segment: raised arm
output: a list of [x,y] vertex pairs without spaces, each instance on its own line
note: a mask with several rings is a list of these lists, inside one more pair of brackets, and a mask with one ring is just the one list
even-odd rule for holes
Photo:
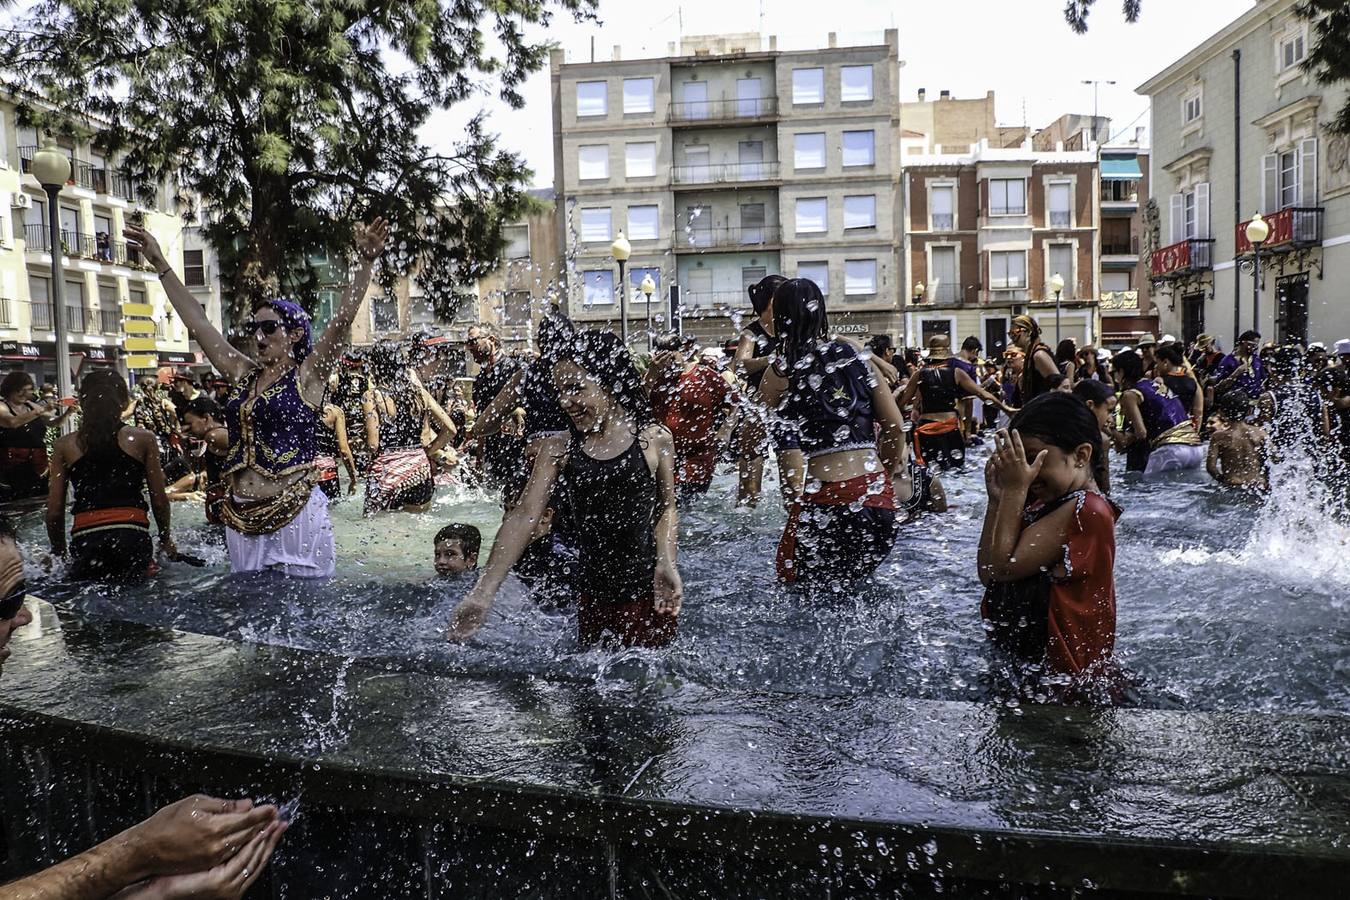
[[375,262],[382,252],[389,232],[388,220],[381,218],[367,225],[358,224],[355,231],[355,245],[361,262],[336,311],[316,343],[312,353],[301,363],[300,374],[302,392],[308,397],[319,398],[343,350],[350,340],[350,328],[363,301],[370,282]]
[[906,461],[904,455],[906,443],[901,412],[887,384],[879,380],[871,389],[872,402],[875,421],[880,425],[880,433],[878,443],[878,453],[887,472],[896,473],[901,469]]
[[756,345],[755,337],[748,331],[742,331],[734,356],[734,363],[743,378],[762,371],[769,365],[770,360],[768,356],[755,358],[754,353]]
[[232,346],[210,321],[203,306],[191,294],[171,268],[156,238],[142,226],[125,227],[124,235],[129,242],[138,247],[159,275],[160,282],[175,312],[215,368],[233,381],[238,381],[257,364]]
[[979,397],[983,402],[993,405],[997,408],[1011,415],[1015,411],[1008,407],[1003,400],[985,389],[974,381],[967,372],[958,368],[954,370],[956,384],[960,389],[968,394]]

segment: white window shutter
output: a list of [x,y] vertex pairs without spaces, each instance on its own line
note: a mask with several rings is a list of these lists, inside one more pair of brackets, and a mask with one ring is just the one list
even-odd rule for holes
[[1198,183],[1195,188],[1196,237],[1203,239],[1211,238],[1210,193],[1210,183]]
[[7,134],[4,111],[0,109],[0,169],[6,169],[10,167],[10,159],[8,151]]
[[1182,194],[1176,193],[1170,196],[1169,221],[1170,227],[1169,231],[1170,239],[1169,243],[1175,244],[1185,239],[1184,210],[1184,198]]
[[1318,138],[1309,138],[1301,141],[1299,149],[1299,206],[1307,208],[1317,207],[1318,199],[1317,193],[1318,159]]
[[1279,202],[1278,181],[1278,154],[1266,154],[1261,159],[1261,200],[1260,209],[1262,213],[1270,213],[1278,211]]

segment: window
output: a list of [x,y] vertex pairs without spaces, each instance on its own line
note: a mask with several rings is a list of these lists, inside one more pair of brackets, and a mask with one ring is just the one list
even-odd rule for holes
[[1050,227],[1059,227],[1066,228],[1071,226],[1071,182],[1053,182],[1048,185],[1048,223]]
[[1131,289],[1131,280],[1130,273],[1126,272],[1102,272],[1100,276],[1101,288],[1103,292],[1111,292],[1126,291]]
[[652,177],[656,176],[656,143],[652,142],[628,143],[625,148],[625,174],[627,178]]
[[1295,149],[1278,154],[1278,192],[1279,210],[1299,205],[1299,175],[1298,154]]
[[1183,100],[1183,108],[1182,112],[1183,124],[1190,124],[1199,120],[1203,114],[1202,93],[1198,90],[1186,96]]
[[742,292],[744,292],[751,286],[756,284],[767,276],[767,267],[763,266],[743,266],[741,270]]
[[710,105],[708,101],[708,87],[707,82],[692,81],[681,85],[681,106],[680,117],[686,119],[704,119],[709,117],[710,111]]
[[843,131],[843,166],[869,166],[875,164],[874,139],[874,131]]
[[1283,72],[1296,66],[1303,62],[1305,55],[1305,37],[1301,29],[1298,33],[1286,36],[1280,41],[1279,50],[1279,70]]
[[955,187],[951,185],[936,185],[931,188],[930,201],[931,231],[949,231],[954,229],[954,203]]
[[990,289],[1017,289],[1026,287],[1026,257],[1024,251],[991,251],[990,256]]
[[577,82],[577,117],[602,117],[607,115],[607,82],[603,81]]
[[385,294],[373,299],[371,307],[372,325],[372,330],[378,332],[390,332],[399,330],[399,319],[397,297]]
[[990,215],[997,216],[1026,215],[1025,195],[1025,179],[989,179],[989,193]]
[[960,288],[957,270],[957,248],[953,246],[935,246],[930,248],[930,260],[927,290],[929,298],[936,302],[957,302],[960,298]]
[[872,66],[868,65],[841,67],[841,93],[840,98],[842,102],[871,101],[873,97]]
[[661,302],[661,270],[656,267],[635,267],[629,270],[628,275],[630,290],[630,295],[636,302],[645,303],[647,298],[641,290],[641,285],[644,277],[650,276],[655,287],[651,296],[651,302],[656,303]]
[[685,147],[684,154],[688,180],[698,182],[711,180],[712,175],[710,163],[710,148],[705,145],[690,145]]
[[824,68],[803,68],[793,70],[792,81],[793,105],[823,104],[824,100]]
[[528,324],[531,317],[531,305],[532,299],[529,291],[511,291],[506,293],[503,299],[502,314],[502,324],[509,326],[519,326]]
[[739,243],[743,245],[760,244],[766,241],[765,225],[766,221],[766,205],[760,201],[756,203],[743,203],[739,205],[740,221],[740,236]]
[[822,295],[828,295],[829,289],[829,274],[828,263],[824,261],[804,261],[797,264],[797,278],[810,280],[815,283],[821,291]]
[[183,284],[190,287],[206,285],[204,258],[204,251],[200,249],[191,250],[185,249],[183,252],[184,272]]
[[623,79],[623,113],[630,114],[650,113],[654,111],[654,78]]
[[578,176],[580,180],[602,180],[609,178],[609,149],[607,145],[583,145],[578,148]]
[[822,169],[826,167],[825,148],[825,133],[799,133],[794,135],[794,168],[799,170],[806,169]]
[[845,296],[871,295],[877,293],[877,261],[873,259],[845,260]]
[[1074,247],[1070,244],[1051,244],[1048,248],[1047,283],[1054,274],[1058,273],[1064,280],[1063,298],[1072,298],[1074,294]]
[[823,233],[827,230],[827,199],[823,198],[800,198],[796,201],[795,214],[795,230],[796,234]]
[[581,240],[588,243],[607,242],[612,240],[611,210],[606,206],[605,208],[590,208],[581,210]]
[[521,259],[530,257],[529,228],[527,224],[511,224],[503,227],[503,235],[506,241],[505,258],[510,259]]
[[606,268],[605,270],[591,270],[583,272],[584,293],[583,299],[584,305],[609,305],[614,303],[614,273]]
[[654,205],[643,205],[641,206],[630,206],[627,211],[627,237],[631,240],[656,240],[658,236],[658,207]]
[[875,195],[844,196],[844,229],[876,228],[876,199]]
[[1182,195],[1182,226],[1181,235],[1183,239],[1198,238],[1197,227],[1197,211],[1196,196],[1194,192],[1187,192]]

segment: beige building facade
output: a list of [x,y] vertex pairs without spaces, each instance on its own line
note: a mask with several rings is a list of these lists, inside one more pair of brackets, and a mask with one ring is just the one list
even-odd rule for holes
[[[1247,12],[1137,89],[1152,101],[1152,189],[1158,212],[1159,247],[1149,257],[1162,329],[1189,339],[1202,332],[1217,334],[1228,348],[1236,334],[1254,327],[1267,340],[1300,343],[1350,338],[1350,309],[1344,301],[1345,284],[1350,283],[1350,139],[1330,133],[1326,127],[1347,99],[1344,85],[1322,86],[1302,68],[1316,34],[1295,13],[1296,0],[1260,0]],[[1272,230],[1261,251],[1261,278],[1251,274],[1252,249],[1245,238],[1245,225],[1258,210]]]
[[[734,339],[749,308],[745,287],[771,273],[814,279],[826,294],[833,323],[847,334],[898,333],[901,298],[899,171],[898,36],[889,30],[880,44],[839,48],[832,37],[822,49],[778,51],[775,40],[752,35],[688,39],[664,58],[567,63],[561,50],[552,55],[552,76],[559,257],[565,262],[568,312],[577,321],[614,324],[620,319],[621,289],[629,301],[629,324],[635,336],[671,327],[671,288],[676,286],[683,327],[706,340]],[[610,246],[621,232],[633,248],[622,287]],[[655,286],[650,305],[639,287],[648,276]]]

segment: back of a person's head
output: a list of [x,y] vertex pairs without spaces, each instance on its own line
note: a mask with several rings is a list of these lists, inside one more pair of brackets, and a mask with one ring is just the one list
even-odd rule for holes
[[213,419],[217,421],[221,421],[221,412],[218,404],[208,396],[203,394],[189,401],[184,408],[184,415],[191,414],[203,419]]
[[129,390],[121,375],[111,370],[97,370],[85,376],[80,385],[79,392],[81,419],[77,435],[78,444],[87,452],[110,446],[115,443],[117,434],[123,424],[122,416],[130,402]]
[[680,334],[672,331],[657,336],[654,341],[654,349],[661,351],[678,351],[682,345],[682,339]]
[[1112,387],[1105,382],[1094,379],[1084,379],[1075,385],[1072,392],[1074,396],[1085,403],[1091,403],[1095,405],[1100,405],[1106,402],[1116,394]]
[[890,336],[886,334],[878,334],[872,336],[867,343],[867,346],[875,356],[881,356],[895,348],[893,342]]
[[1159,346],[1155,353],[1156,358],[1178,368],[1183,367],[1184,363],[1184,358],[1181,348],[1175,343],[1164,344]]
[[773,299],[778,286],[787,280],[783,276],[776,274],[770,274],[765,276],[757,282],[747,287],[747,292],[752,308],[757,315],[762,313],[766,310]]
[[1252,400],[1244,390],[1235,389],[1222,394],[1216,401],[1216,408],[1219,415],[1223,418],[1231,422],[1243,421],[1249,416],[1252,408]]
[[775,290],[773,297],[775,331],[781,341],[787,361],[791,364],[815,341],[824,337],[828,332],[828,318],[825,299],[818,285],[808,279],[796,278],[783,281]]
[[32,375],[20,370],[8,372],[0,382],[0,397],[7,397],[14,394],[33,383]]
[[972,335],[967,337],[962,344],[962,350],[968,352],[980,352],[982,349],[982,343],[978,338]]
[[1073,361],[1077,351],[1077,346],[1073,339],[1067,338],[1059,342],[1056,349],[1055,357],[1058,362],[1068,362]]
[[1143,362],[1140,356],[1133,350],[1127,349],[1116,354],[1111,360],[1112,370],[1119,373],[1131,383],[1140,379],[1144,376]]

